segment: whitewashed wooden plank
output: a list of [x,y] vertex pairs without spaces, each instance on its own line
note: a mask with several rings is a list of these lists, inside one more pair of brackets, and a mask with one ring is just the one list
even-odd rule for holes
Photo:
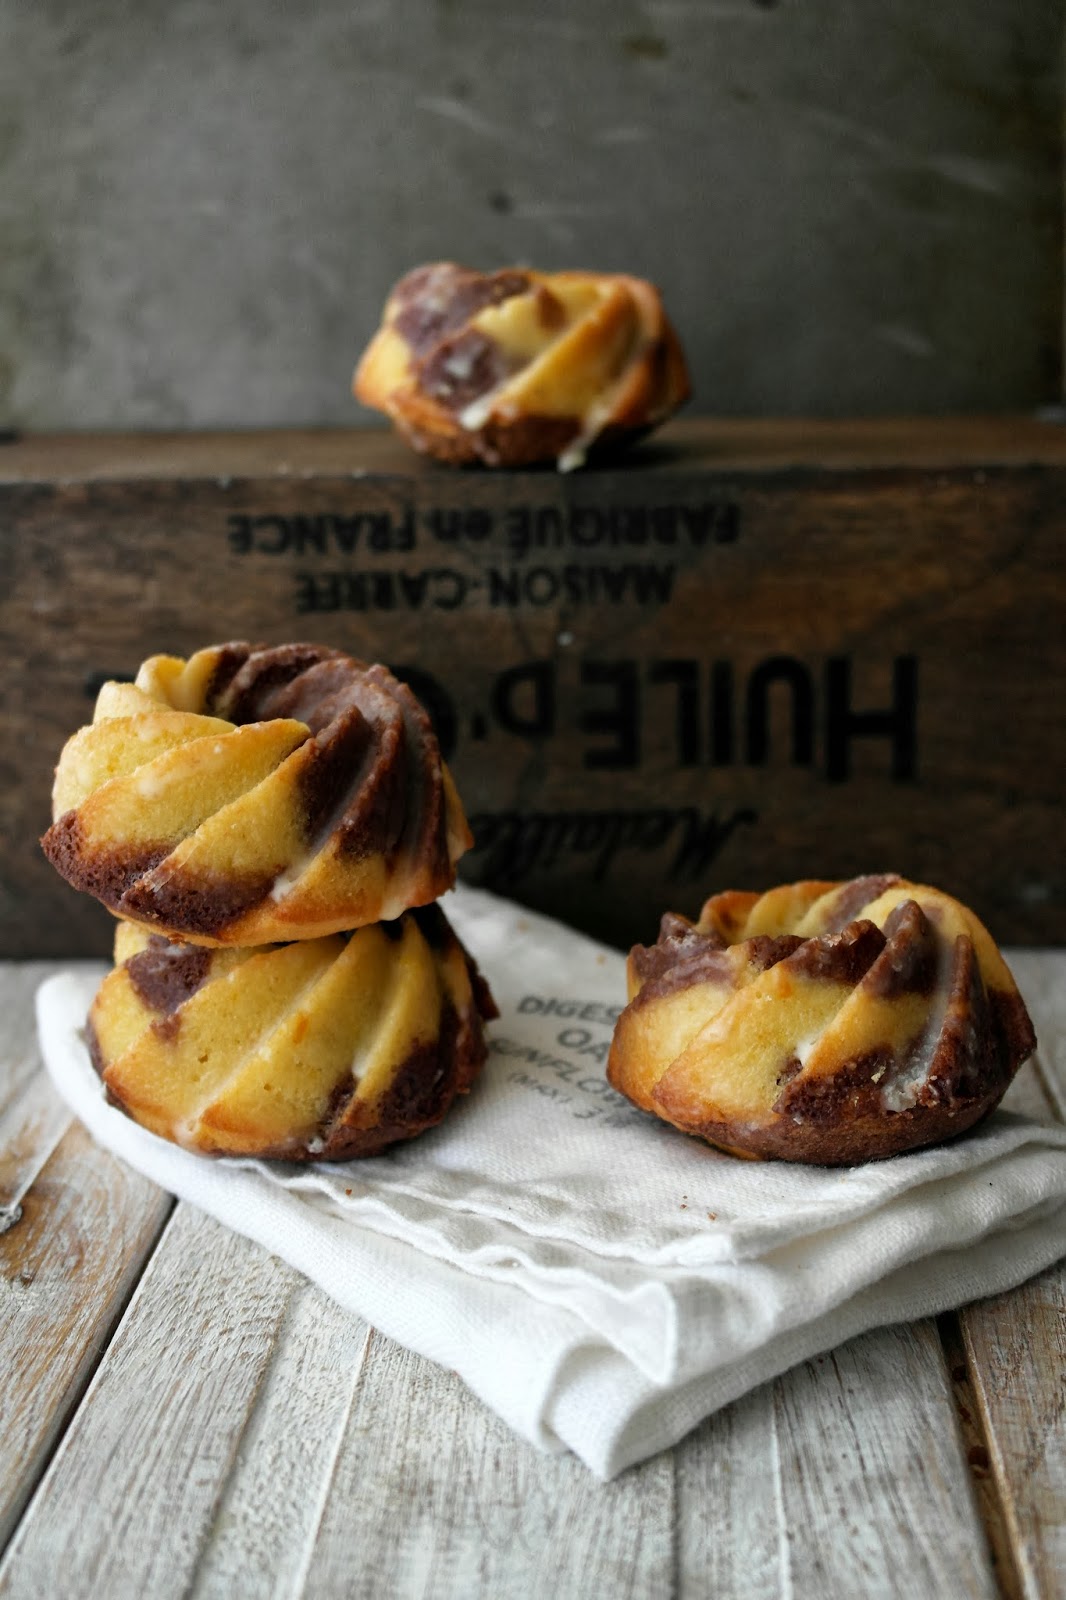
[[352,1600],[388,1595],[396,1600],[466,1600],[477,1595],[497,1600],[529,1600],[530,1595],[631,1597],[673,1595],[674,1505],[672,1459],[667,1452],[603,1485],[571,1456],[545,1456],[519,1440],[451,1374],[375,1335],[326,1501],[304,1592],[311,1600],[340,1594]]
[[34,1000],[39,983],[58,968],[56,963],[26,963],[0,962],[0,1018],[4,1019],[0,1051],[0,1232],[17,1220],[20,1200],[71,1122],[70,1115],[44,1075],[37,1046]]
[[993,1598],[996,1594],[957,1431],[942,1353],[931,1322],[909,1328],[890,1328],[867,1334],[786,1374],[704,1424],[677,1452],[680,1595],[762,1600],[791,1595],[846,1600],[907,1595]]
[[367,1324],[336,1306],[306,1280],[295,1281],[272,1361],[245,1429],[189,1591],[189,1600],[232,1600],[233,1595],[286,1598],[302,1593],[326,1496],[371,1337]]
[[23,1196],[17,1219],[0,1237],[0,1520],[0,1546],[4,1543],[41,1473],[127,1301],[133,1285],[169,1211],[170,1198],[93,1145],[79,1125],[71,1126]]
[[1010,965],[1028,1006],[1037,1035],[1036,1067],[1060,1120],[1066,1120],[1066,950],[1009,950]]
[[0,965],[0,1011],[4,1037],[0,1050],[0,1439],[0,1547],[6,1540],[84,1388],[171,1206],[159,1190],[94,1148],[70,1116],[43,1073],[37,1047],[34,1002],[37,987],[57,966],[54,962]]
[[184,1594],[195,1570],[269,1361],[296,1276],[275,1259],[184,1205],[174,1217],[0,1567],[0,1595],[27,1595],[168,1597]]
[[1066,1121],[1066,950],[1014,950],[1009,952],[1010,965],[1029,1008],[1038,1037],[1037,1064],[1059,1118]]
[[[513,1437],[455,1378],[375,1335],[364,1367],[369,1332],[268,1256],[181,1206],[0,1571],[0,1594],[81,1594],[224,1595],[527,1595],[533,1577],[561,1593],[669,1594],[672,1557],[672,1468],[668,1455],[604,1488],[570,1457],[544,1457]],[[89,1495],[106,1466],[106,1484]]]
[[992,1470],[1001,1501],[1021,1593],[1029,1600],[1048,1600],[1066,1595],[1066,1266],[1061,1265],[1038,1276],[1013,1294],[999,1296],[967,1309],[962,1316],[963,1335],[987,1441],[987,1455],[977,1457],[978,1470]]
[[58,970],[60,964],[53,962],[22,962],[0,961],[0,1016],[3,1020],[3,1042],[0,1048],[0,1113],[4,1112],[15,1095],[38,1071],[40,1064],[36,1041],[36,1028],[34,1004],[37,987],[48,976]]
[[[1066,1264],[1058,1265],[1013,1292],[966,1307],[959,1317],[977,1421],[984,1435],[970,1447],[976,1477],[993,1481],[1009,1541],[1011,1568],[1004,1581],[1005,1591],[1034,1600],[1066,1596]],[[1029,951],[1011,953],[1011,964],[1028,1003],[1039,1038],[1037,1069],[1024,1068],[1011,1092],[1011,1104],[1037,1115],[1066,1115],[1066,956],[1061,952]]]
[[772,1385],[768,1383],[712,1416],[675,1448],[678,1593],[684,1596],[713,1596],[715,1600],[775,1600],[787,1591],[782,1585],[788,1571],[787,1536],[782,1523],[779,1467]]
[[46,1162],[72,1121],[71,1115],[43,1071],[38,1071],[14,1093],[0,1116],[0,1232],[17,1222],[22,1197]]
[[967,1461],[979,1515],[988,1543],[993,1576],[999,1591],[1008,1600],[1020,1600],[1021,1593],[1011,1534],[1001,1496],[991,1468],[985,1424],[976,1396],[969,1358],[962,1332],[959,1312],[949,1312],[937,1317],[937,1327],[948,1366],[962,1449]]

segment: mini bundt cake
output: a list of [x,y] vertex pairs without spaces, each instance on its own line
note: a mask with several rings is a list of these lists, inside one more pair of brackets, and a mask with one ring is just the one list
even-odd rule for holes
[[330,648],[304,644],[264,647],[233,643],[201,650],[188,659],[154,656],[143,664],[134,684],[105,683],[92,722],[69,739],[60,756],[53,794],[53,825],[41,841],[47,857],[72,886],[92,893],[116,915],[203,944],[245,945],[318,937],[387,919],[433,900],[454,883],[456,860],[472,842],[461,806],[424,707],[381,665],[368,666]]
[[635,1104],[733,1154],[832,1165],[858,1163],[947,1139],[966,1130],[993,1109],[1036,1042],[1026,1007],[994,942],[971,911],[942,892],[886,874],[843,882],[801,882],[758,894],[727,891],[706,901],[697,924],[669,913],[654,947],[634,947],[627,962],[630,1002],[617,1023],[608,1064],[609,1081]]
[[115,967],[101,985],[89,1015],[90,1050],[112,1101],[153,1132],[194,1151],[298,1160],[341,1160],[370,1155],[441,1122],[456,1095],[467,1092],[487,1056],[481,1021],[497,1014],[487,989],[438,906],[429,906],[351,933],[281,945],[212,949],[173,941],[123,921],[115,934]]
[[518,268],[485,274],[446,262],[419,267],[402,278],[389,295],[381,327],[363,356],[352,383],[355,394],[366,405],[386,412],[415,448],[451,464],[481,463],[511,467],[554,461],[564,470],[581,464],[593,446],[630,439],[659,424],[689,397],[689,379],[679,341],[664,313],[657,289],[634,277],[573,271],[548,275]]

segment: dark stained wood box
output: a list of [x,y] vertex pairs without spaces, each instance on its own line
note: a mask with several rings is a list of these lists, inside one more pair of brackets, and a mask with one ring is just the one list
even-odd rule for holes
[[892,868],[969,900],[1003,942],[1065,942],[1066,433],[1055,423],[1020,419],[676,423],[621,463],[575,474],[454,472],[421,462],[391,435],[359,432],[47,437],[0,444],[5,703],[0,804],[0,955],[47,955],[106,950],[109,918],[55,877],[35,843],[48,822],[51,770],[64,738],[90,716],[96,686],[159,651],[181,653],[228,638],[321,640],[394,665],[428,702],[478,837],[462,873],[619,944],[653,936],[664,908],[693,912],[712,890]]

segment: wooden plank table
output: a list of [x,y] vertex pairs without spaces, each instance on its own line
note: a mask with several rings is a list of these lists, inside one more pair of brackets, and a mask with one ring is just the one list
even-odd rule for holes
[[[289,1267],[123,1168],[74,1125],[43,1076],[34,1036],[33,991],[55,963],[0,965],[0,1440],[0,1596],[340,1596],[817,1596],[1066,1597],[1066,1264],[1013,1292],[931,1321],[872,1332],[783,1376],[709,1419],[679,1445],[603,1486],[572,1458],[543,1456],[515,1437],[451,1375],[408,1353],[334,1306]],[[1066,952],[1026,951],[1011,958],[1043,1045],[1012,1091],[1015,1106],[1066,1116]]]

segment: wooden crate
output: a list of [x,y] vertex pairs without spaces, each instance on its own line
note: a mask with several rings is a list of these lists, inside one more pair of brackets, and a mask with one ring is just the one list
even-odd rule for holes
[[694,911],[709,891],[890,868],[940,885],[972,902],[1002,941],[1066,941],[1066,846],[1063,841],[1066,434],[1051,421],[976,419],[834,423],[678,422],[619,465],[574,474],[454,472],[420,462],[390,435],[355,432],[45,438],[0,444],[0,526],[6,582],[2,624],[9,666],[0,820],[0,954],[47,955],[105,948],[109,919],[56,878],[35,845],[48,820],[50,773],[63,739],[90,715],[94,690],[107,675],[132,675],[143,656],[232,638],[320,640],[393,665],[422,693],[434,716],[478,836],[462,873],[620,944],[653,936],[662,909]]

